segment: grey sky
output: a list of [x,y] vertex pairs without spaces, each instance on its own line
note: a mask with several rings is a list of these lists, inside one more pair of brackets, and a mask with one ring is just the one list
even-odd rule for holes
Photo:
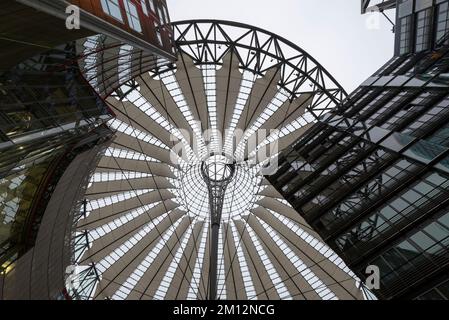
[[373,16],[360,14],[360,0],[167,0],[172,21],[192,19],[215,19],[228,20],[245,23],[263,28],[282,36],[296,44],[313,56],[325,67],[348,92],[352,91],[392,57],[394,41],[390,23],[378,13]]

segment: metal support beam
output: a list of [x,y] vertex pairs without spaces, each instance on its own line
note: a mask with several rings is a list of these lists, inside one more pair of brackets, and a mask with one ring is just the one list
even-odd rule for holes
[[385,10],[394,9],[396,6],[396,0],[383,0],[382,2],[375,4],[373,4],[374,0],[361,0],[361,13],[364,14],[368,12],[384,12]]
[[226,189],[233,177],[235,172],[235,163],[229,164],[212,162],[208,163],[207,161],[202,163],[201,170],[203,178],[208,187],[209,197],[209,202],[211,222],[211,237],[209,279],[209,300],[217,300],[217,282],[218,260],[218,254],[219,234],[224,198]]

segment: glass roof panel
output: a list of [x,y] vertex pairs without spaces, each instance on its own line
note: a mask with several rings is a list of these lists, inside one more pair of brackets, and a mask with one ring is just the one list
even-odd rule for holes
[[[138,79],[130,79],[132,47],[121,45],[116,73],[124,90],[107,98],[113,111],[121,116],[107,123],[122,140],[107,149],[104,154],[105,159],[90,177],[89,189],[102,191],[87,201],[87,212],[77,223],[77,271],[94,268],[98,275],[97,284],[78,282],[78,293],[93,291],[91,299],[123,299],[139,297],[143,299],[165,299],[176,287],[179,299],[209,299],[208,285],[210,278],[212,225],[211,204],[220,203],[221,217],[218,236],[217,293],[218,299],[264,299],[256,271],[266,274],[264,281],[280,299],[306,299],[290,290],[285,275],[300,274],[320,299],[339,299],[340,292],[354,292],[343,297],[358,299],[357,279],[338,256],[319,239],[306,224],[302,225],[290,218],[295,212],[284,199],[279,199],[264,179],[265,167],[274,162],[281,150],[273,148],[264,159],[251,159],[263,148],[293,134],[316,119],[316,115],[333,109],[345,95],[343,90],[321,66],[303,50],[274,35],[246,25],[230,26],[223,22],[202,22],[175,23],[175,36],[178,53],[195,68],[195,78],[183,69],[188,79],[179,79],[178,66],[165,60],[145,75],[152,78],[147,90],[141,89],[143,75]],[[96,87],[98,73],[96,48],[100,39],[91,36],[84,44],[86,77]],[[235,78],[218,79],[218,74],[231,76],[230,50],[237,59],[241,77],[232,92],[218,83],[231,83]],[[291,231],[290,236],[316,251],[317,255],[311,259],[293,248],[281,232],[286,228]],[[305,110],[293,103],[285,113],[285,106],[302,95],[304,84],[313,98]],[[337,265],[352,281],[345,277],[329,283],[330,277],[321,278],[313,271],[317,264],[325,275],[333,274]],[[187,252],[191,253],[191,262],[181,278],[177,274]],[[258,136],[264,128],[278,130],[257,140],[256,144],[248,145],[251,137]],[[220,91],[230,100],[225,107],[216,97]],[[250,226],[247,219],[258,222],[265,231],[260,232]],[[171,98],[176,112],[169,110],[164,100]],[[262,45],[250,39],[256,35],[267,40]],[[144,277],[158,267],[156,280]],[[232,285],[231,276],[244,281],[239,285]],[[148,248],[144,255],[134,252],[141,247]],[[195,237],[194,227],[197,223],[203,224]],[[208,164],[208,175],[204,175],[202,163]],[[290,113],[295,113],[297,119],[286,121]],[[213,197],[211,189],[220,195],[220,201]],[[161,254],[168,244],[174,250]],[[291,262],[288,268],[281,265],[286,259]],[[126,273],[121,265],[133,265]],[[179,128],[176,123],[184,123],[190,128]],[[323,259],[331,260],[333,267],[323,263]],[[225,188],[216,181],[228,180]],[[213,34],[224,40],[218,45]],[[134,141],[131,148],[122,141]],[[143,290],[139,283],[150,284]],[[278,82],[271,84],[274,73]],[[272,123],[282,123],[274,128],[270,128]],[[220,127],[227,130],[224,134],[218,131]],[[281,252],[278,257],[270,252]],[[177,228],[185,231],[178,235]],[[316,78],[317,69],[322,76]],[[279,45],[269,46],[270,41]],[[85,297],[81,294],[73,299]]]

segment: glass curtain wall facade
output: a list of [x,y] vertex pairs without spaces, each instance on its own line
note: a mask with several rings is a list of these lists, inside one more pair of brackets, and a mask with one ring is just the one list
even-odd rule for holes
[[432,48],[442,40],[445,44],[449,44],[447,37],[449,22],[449,12],[447,0],[398,0],[397,5],[396,38],[396,45],[395,49],[396,55],[401,55],[421,52]]
[[33,246],[46,205],[51,195],[52,190],[67,166],[77,153],[113,132],[102,126],[112,115],[104,102],[84,79],[75,60],[75,44],[69,44],[58,49],[51,50],[28,59],[6,72],[0,74],[0,261],[0,272],[6,273],[13,267],[13,263]]
[[[18,260],[33,247],[47,206],[62,175],[77,156],[96,145],[100,145],[112,136],[112,130],[105,125],[114,115],[104,100],[113,91],[129,78],[175,58],[175,53],[172,41],[173,35],[166,3],[162,0],[74,0],[70,1],[50,0],[24,0],[19,3],[11,0],[1,7],[2,12],[15,11],[15,20],[4,21],[5,36],[16,41],[6,42],[9,51],[17,54],[2,53],[3,60],[0,69],[0,274],[6,274],[12,270]],[[65,13],[68,4],[77,5],[80,10],[81,31],[66,29],[65,20],[59,18]],[[33,40],[37,46],[23,46]]]
[[338,111],[329,113],[279,156],[279,172],[266,178],[342,258],[361,279],[367,279],[366,269],[370,264],[380,268],[380,289],[372,291],[381,299],[449,299],[449,125],[449,48],[447,44],[447,1],[440,1],[416,12],[424,1],[416,1],[412,15],[402,17],[404,4],[411,1],[402,1],[398,8],[398,54],[350,95]]

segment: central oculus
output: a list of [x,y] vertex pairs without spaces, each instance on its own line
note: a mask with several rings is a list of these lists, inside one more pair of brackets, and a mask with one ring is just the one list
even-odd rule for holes
[[208,158],[202,163],[202,172],[204,180],[208,183],[208,181],[219,182],[223,182],[227,181],[230,182],[234,175],[235,169],[235,165],[233,160],[223,155],[213,155]]

